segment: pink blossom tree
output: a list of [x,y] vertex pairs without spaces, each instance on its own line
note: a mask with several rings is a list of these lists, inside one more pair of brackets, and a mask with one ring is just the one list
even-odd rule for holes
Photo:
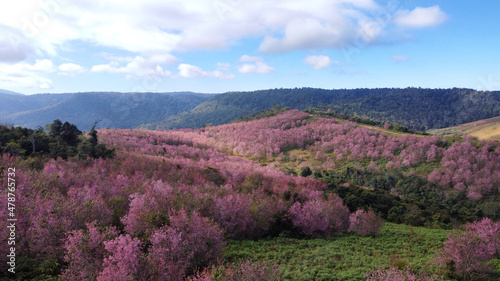
[[358,210],[351,214],[349,219],[350,223],[349,230],[350,232],[354,232],[363,237],[368,236],[376,236],[378,235],[383,224],[383,220],[379,217],[371,210],[367,211],[363,210]]
[[336,194],[330,194],[327,200],[319,198],[308,201],[304,203],[296,202],[290,207],[289,212],[293,226],[299,229],[304,234],[308,236],[315,235],[329,235],[335,232],[340,233],[347,231],[349,212],[347,207],[343,203],[341,199]]
[[91,280],[96,279],[103,266],[103,261],[107,254],[107,251],[105,250],[104,241],[113,239],[119,235],[115,228],[102,229],[98,227],[93,223],[88,223],[86,226],[87,230],[77,230],[70,232],[65,244],[66,254],[63,260],[68,263],[68,267],[63,270],[61,277],[64,280]]
[[216,261],[221,256],[224,246],[223,237],[223,233],[217,226],[213,224],[207,219],[194,212],[188,214],[185,210],[181,210],[176,213],[172,213],[169,217],[171,223],[156,230],[149,239],[152,245],[147,256],[148,267],[150,276],[155,280],[183,280],[187,272],[193,272],[194,269],[205,267]]
[[104,243],[105,249],[111,254],[104,259],[104,263],[103,265],[104,269],[98,276],[97,281],[122,281],[141,280],[145,280],[144,276],[140,276],[140,273],[144,273],[143,269],[144,261],[144,255],[142,251],[142,243],[137,238],[133,238],[127,234],[125,235],[121,235],[114,240],[106,241]]
[[445,242],[442,251],[438,253],[437,262],[443,267],[448,267],[452,274],[457,275],[465,279],[477,279],[486,278],[491,271],[491,265],[487,262],[500,253],[499,241],[500,233],[500,223],[494,222],[487,218],[477,222],[467,224],[464,231],[455,231],[448,236],[448,241]]

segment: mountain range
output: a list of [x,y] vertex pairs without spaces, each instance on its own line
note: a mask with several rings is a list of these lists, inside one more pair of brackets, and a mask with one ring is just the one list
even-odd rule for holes
[[157,122],[169,117],[194,108],[201,103],[209,99],[210,95],[192,93],[188,92],[176,93],[127,93],[105,92],[89,92],[86,93],[48,94],[24,95],[13,95],[0,93],[0,123],[5,123],[33,128],[50,123],[57,119],[75,124],[79,129],[89,131],[95,121],[100,120],[97,128],[134,128],[146,123]]
[[247,92],[230,92],[212,95],[188,92],[164,93],[132,93],[100,92],[24,95],[4,91],[0,91],[0,122],[33,128],[50,123],[57,119],[75,124],[82,130],[89,130],[96,120],[101,120],[97,128],[137,128],[160,129],[195,128],[210,124],[215,125],[227,123],[242,117],[268,109],[275,105],[297,109],[318,108],[350,116],[357,116],[405,126],[412,129],[425,130],[455,126],[465,123],[500,116],[500,91],[480,91],[458,88],[447,89],[397,88],[355,89],[342,89],[332,90],[312,88],[295,88],[291,89],[271,89]]

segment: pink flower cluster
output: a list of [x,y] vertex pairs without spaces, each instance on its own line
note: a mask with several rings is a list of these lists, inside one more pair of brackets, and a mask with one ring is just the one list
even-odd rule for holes
[[[335,232],[347,232],[349,212],[337,196],[324,197],[325,184],[317,180],[287,175],[275,168],[246,160],[211,144],[201,131],[192,130],[163,132],[134,130],[101,130],[101,138],[118,149],[114,159],[62,160],[49,160],[41,170],[31,169],[27,163],[5,155],[0,160],[0,166],[14,166],[18,168],[16,197],[19,255],[55,260],[64,266],[61,278],[68,280],[88,279],[107,280],[181,280],[196,270],[216,262],[221,256],[225,238],[242,239],[253,239],[276,233],[276,228],[289,223],[304,235],[328,235]],[[0,232],[5,234],[8,212],[5,208],[0,210]],[[300,118],[293,123],[279,123],[275,126],[305,127]],[[307,218],[300,213],[301,208],[307,210]],[[0,193],[0,199],[6,201],[6,193]],[[4,244],[7,235],[1,235]]]
[[452,275],[457,275],[462,278],[474,280],[486,278],[491,271],[492,265],[487,262],[496,257],[500,256],[500,223],[492,221],[487,218],[485,218],[480,221],[466,224],[463,231],[455,231],[448,236],[448,240],[444,244],[443,249],[435,260],[443,267],[448,267]]
[[482,142],[479,148],[473,146],[468,141],[461,143],[453,143],[450,148],[444,151],[441,164],[441,168],[437,168],[428,176],[428,180],[438,184],[444,187],[451,187],[461,191],[467,191],[468,197],[472,199],[480,199],[484,196],[500,191],[500,147],[493,142]]
[[362,210],[358,210],[351,214],[349,218],[350,223],[349,226],[349,231],[357,234],[363,237],[368,236],[378,236],[380,229],[383,224],[383,220],[379,217],[371,210],[367,211]]

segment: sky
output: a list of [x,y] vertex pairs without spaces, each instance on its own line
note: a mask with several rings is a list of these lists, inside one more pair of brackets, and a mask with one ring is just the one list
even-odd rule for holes
[[426,0],[146,0],[93,0],[81,1],[59,0],[3,0],[0,4],[0,88],[26,94],[100,91],[137,92],[165,92],[186,91],[213,93],[279,88],[312,87],[329,89],[397,87],[447,88],[460,87],[482,90],[500,90],[500,1]]

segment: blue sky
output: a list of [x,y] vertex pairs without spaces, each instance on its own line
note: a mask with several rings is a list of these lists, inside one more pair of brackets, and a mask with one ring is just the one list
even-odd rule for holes
[[54,93],[96,91],[151,92],[190,91],[209,93],[295,87],[345,88],[410,87],[440,88],[463,87],[484,90],[500,90],[500,36],[498,32],[500,25],[500,1],[491,1],[389,0],[277,0],[273,1],[257,0],[151,0],[137,1],[115,0],[90,0],[82,3],[66,0],[33,0],[19,1],[7,0],[0,3],[0,88],[28,94],[47,92]]

